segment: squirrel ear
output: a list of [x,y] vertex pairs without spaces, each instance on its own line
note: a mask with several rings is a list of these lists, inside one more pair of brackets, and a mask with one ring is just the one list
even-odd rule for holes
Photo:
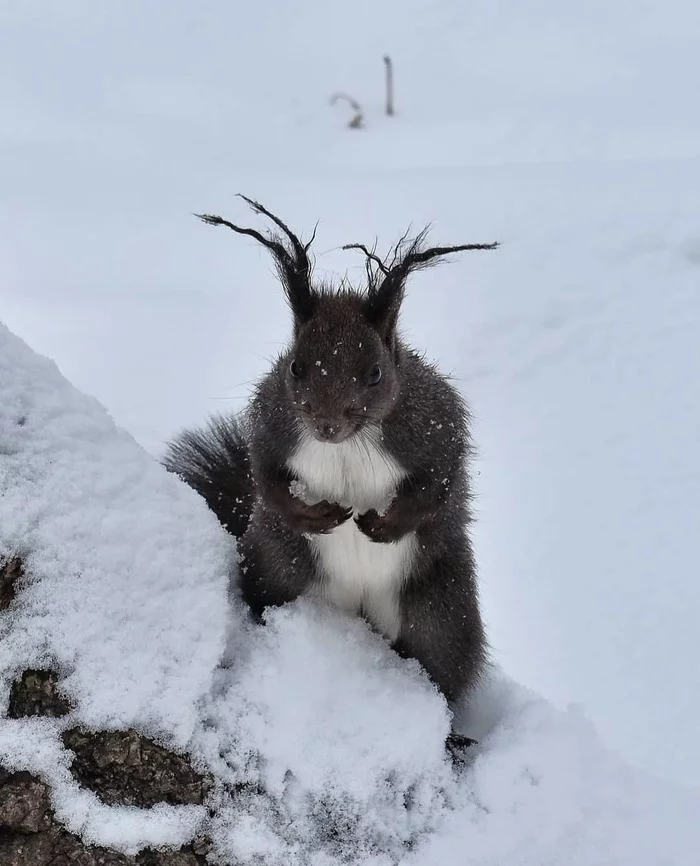
[[266,216],[286,235],[286,241],[277,234],[271,233],[264,235],[253,229],[240,227],[218,216],[203,214],[195,214],[204,222],[211,225],[223,225],[240,234],[251,236],[271,252],[286,296],[294,315],[296,330],[312,316],[316,305],[317,297],[310,284],[312,266],[309,260],[308,251],[315,237],[316,229],[308,243],[302,244],[298,237],[277,217],[259,203],[243,195],[238,195],[257,213]]
[[[399,256],[405,241],[405,236],[395,247],[390,267],[375,253],[376,245],[370,252],[364,244],[348,244],[343,246],[344,250],[357,249],[365,254],[368,289],[364,305],[364,314],[367,320],[379,333],[382,338],[393,351],[395,343],[398,317],[405,290],[405,282],[408,270],[403,271],[399,266]],[[422,235],[414,242],[419,244]]]
[[385,341],[391,345],[395,339],[399,310],[405,294],[405,284],[410,273],[436,263],[440,258],[455,252],[474,250],[492,250],[498,247],[498,242],[490,244],[471,244],[447,247],[423,248],[429,228],[428,226],[413,239],[409,240],[407,231],[395,246],[388,263],[361,244],[347,244],[342,249],[359,249],[365,254],[368,285],[368,293],[365,306],[365,311],[368,321],[377,328]]
[[378,332],[383,341],[392,349],[395,342],[399,314],[405,291],[405,279],[399,281],[385,279],[379,288],[369,293],[365,303],[365,315],[367,320]]

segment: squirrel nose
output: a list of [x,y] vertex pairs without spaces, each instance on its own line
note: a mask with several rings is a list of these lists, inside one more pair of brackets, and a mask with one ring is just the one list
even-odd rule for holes
[[314,421],[315,430],[320,437],[328,439],[332,438],[336,435],[339,425],[327,418],[317,417]]

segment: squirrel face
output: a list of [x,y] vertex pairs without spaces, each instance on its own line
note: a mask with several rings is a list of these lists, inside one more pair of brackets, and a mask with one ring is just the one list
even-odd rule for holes
[[388,341],[367,319],[363,297],[350,291],[319,293],[313,314],[310,319],[299,326],[293,344],[283,358],[282,368],[287,396],[306,432],[320,441],[331,443],[342,442],[371,425],[378,425],[393,411],[399,392],[399,378],[395,355],[393,334]]
[[281,361],[285,395],[304,429],[320,441],[339,443],[358,433],[369,425],[379,425],[392,411],[398,398],[400,386],[398,358],[396,350],[396,326],[408,276],[447,255],[460,251],[497,248],[498,244],[469,244],[446,247],[425,247],[426,229],[410,240],[407,233],[398,242],[386,261],[362,244],[347,244],[342,249],[360,250],[366,257],[367,289],[362,293],[344,288],[335,291],[314,286],[309,251],[314,235],[305,245],[281,219],[254,200],[241,196],[256,213],[266,216],[276,228],[267,234],[235,224],[216,215],[198,214],[206,224],[226,226],[238,234],[252,237],[271,252],[281,284],[294,318],[294,344]]

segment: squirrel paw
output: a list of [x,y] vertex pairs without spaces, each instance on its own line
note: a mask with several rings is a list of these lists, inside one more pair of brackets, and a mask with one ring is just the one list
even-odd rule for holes
[[327,499],[311,505],[301,503],[287,519],[287,521],[291,528],[300,533],[326,534],[349,519],[353,513],[351,508],[347,508],[336,503],[331,503]]
[[451,732],[448,736],[445,744],[447,752],[451,759],[454,765],[463,765],[467,763],[469,759],[473,757],[473,747],[478,745],[478,741],[457,733]]
[[367,536],[371,541],[379,543],[389,543],[397,541],[411,530],[399,525],[396,521],[391,518],[391,514],[381,515],[373,508],[364,513],[355,517],[355,522],[361,532]]

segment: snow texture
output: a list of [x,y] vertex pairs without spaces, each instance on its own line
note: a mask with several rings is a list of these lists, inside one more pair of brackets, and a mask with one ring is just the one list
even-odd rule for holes
[[[222,862],[283,864],[502,863],[637,864],[693,864],[700,841],[700,796],[648,778],[605,750],[580,711],[562,713],[494,671],[457,723],[481,741],[467,767],[453,767],[443,749],[451,718],[444,701],[415,662],[402,661],[363,621],[306,601],[268,612],[265,625],[251,625],[227,584],[227,572],[234,568],[231,541],[196,496],[114,425],[104,409],[69,385],[51,362],[38,357],[2,325],[0,339],[0,554],[23,556],[28,574],[12,607],[0,615],[2,696],[6,702],[12,678],[28,666],[57,666],[76,709],[62,719],[3,719],[0,725],[0,764],[31,771],[50,783],[57,817],[87,840],[132,853],[146,846],[177,846],[206,830]],[[198,766],[212,772],[217,784],[206,807],[108,807],[73,781],[59,732],[77,723],[94,728],[135,727],[174,747],[188,750]]]
[[[308,240],[317,221],[316,273],[363,279],[362,257],[339,247],[361,241],[386,251],[408,226],[430,223],[435,244],[501,240],[497,253],[465,255],[412,279],[401,319],[407,338],[456,377],[472,407],[478,448],[475,537],[485,612],[496,659],[517,679],[563,706],[580,701],[608,744],[659,776],[700,785],[700,680],[687,669],[699,652],[700,409],[696,372],[700,367],[700,195],[700,123],[693,107],[700,73],[700,6],[693,0],[666,2],[539,0],[342,0],[236,5],[216,0],[197,8],[185,0],[127,1],[0,3],[0,283],[0,317],[37,350],[55,359],[71,382],[96,398],[155,456],[175,431],[220,410],[237,409],[290,332],[289,317],[268,256],[253,241],[196,223],[191,212],[213,212],[263,227],[233,194],[241,190],[268,205]],[[345,109],[327,103],[333,91],[348,91],[364,108],[365,129],[347,130]],[[384,52],[394,58],[397,115],[385,119],[381,103]]]
[[0,324],[0,560],[21,555],[28,575],[16,605],[0,619],[0,700],[6,706],[12,680],[28,668],[52,667],[62,672],[65,691],[75,704],[75,713],[61,720],[3,720],[0,729],[0,759],[6,766],[27,768],[52,782],[59,818],[92,841],[131,849],[146,842],[180,844],[202,819],[203,809],[109,810],[91,794],[79,792],[67,769],[68,760],[59,738],[60,731],[76,720],[90,728],[107,729],[134,726],[182,749],[191,739],[198,723],[197,704],[209,690],[213,671],[222,654],[230,615],[227,611],[227,576],[232,558],[231,544],[209,512],[191,491],[167,473],[123,431],[117,429],[102,407],[67,384],[53,363],[37,356]]
[[[200,809],[144,812],[104,807],[73,785],[58,734],[66,724],[137,725],[163,743],[187,748],[218,776],[216,846],[249,861],[257,851],[280,863],[333,864],[350,847],[364,863],[682,866],[698,861],[699,795],[630,768],[617,753],[657,777],[700,786],[699,679],[700,555],[700,292],[700,124],[695,106],[700,65],[700,6],[691,0],[666,3],[536,0],[401,0],[192,5],[184,0],[37,3],[0,3],[0,317],[82,390],[95,395],[152,456],[180,426],[200,423],[209,412],[238,407],[289,333],[289,317],[269,259],[252,241],[196,224],[190,212],[213,212],[261,227],[232,195],[239,190],[262,201],[308,239],[317,220],[316,273],[363,279],[362,261],[339,247],[376,238],[384,251],[407,227],[432,223],[435,244],[502,241],[498,253],[462,256],[411,281],[401,318],[406,337],[452,373],[472,406],[478,450],[474,530],[484,609],[495,661],[515,679],[552,699],[556,707],[496,673],[459,726],[482,741],[473,764],[457,775],[444,763],[440,743],[450,718],[419,672],[396,659],[362,623],[300,605],[274,613],[265,629],[253,629],[226,593],[232,546],[195,496],[168,475],[96,406],[3,329],[0,333],[0,551],[26,554],[32,573],[13,612],[2,615],[0,708],[12,676],[29,663],[56,662],[78,707],[68,720],[0,721],[0,758],[42,773],[51,783],[60,817],[90,838],[134,850],[148,840],[178,843],[206,820]],[[327,104],[334,90],[348,91],[364,105],[365,129],[348,131],[342,107]],[[382,116],[382,56],[394,59],[398,115]],[[239,781],[260,780],[261,791],[232,796]]]

